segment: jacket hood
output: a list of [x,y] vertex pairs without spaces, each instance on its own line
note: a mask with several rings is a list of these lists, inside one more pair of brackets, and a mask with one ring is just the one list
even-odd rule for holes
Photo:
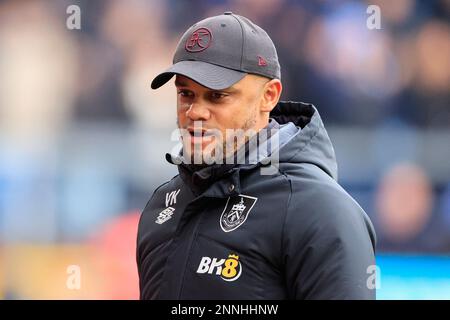
[[337,180],[338,174],[336,158],[333,146],[317,109],[311,104],[289,101],[282,101],[272,110],[270,117],[277,121],[283,127],[291,122],[297,127],[297,132],[292,135],[285,141],[281,141],[279,152],[279,162],[281,166],[284,163],[309,163],[317,166],[335,180]]

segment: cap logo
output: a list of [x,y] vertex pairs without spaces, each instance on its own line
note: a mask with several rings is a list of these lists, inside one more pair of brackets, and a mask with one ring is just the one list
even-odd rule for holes
[[212,35],[210,30],[206,28],[202,27],[195,30],[192,34],[190,38],[186,41],[185,48],[188,52],[200,52],[206,49],[210,46],[212,38]]
[[266,61],[263,57],[259,56],[258,57],[258,66],[267,66],[267,62]]

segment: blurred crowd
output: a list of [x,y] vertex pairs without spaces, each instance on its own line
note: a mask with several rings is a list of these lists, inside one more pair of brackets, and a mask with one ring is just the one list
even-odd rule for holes
[[[373,220],[378,236],[379,252],[450,253],[450,93],[450,0],[381,0],[375,1],[327,0],[129,0],[64,0],[60,1],[0,0],[0,297],[2,289],[2,271],[8,246],[20,244],[49,245],[85,244],[114,251],[116,261],[134,259],[134,252],[116,248],[134,248],[134,227],[140,212],[157,186],[177,173],[176,167],[165,162],[164,156],[175,144],[171,139],[172,130],[176,127],[174,86],[168,85],[153,93],[149,83],[156,74],[169,66],[179,37],[191,24],[206,17],[229,11],[248,17],[267,31],[276,45],[282,67],[283,99],[310,102],[317,106],[335,146],[339,168],[339,181],[358,201]],[[69,30],[66,25],[67,6],[77,4],[81,11],[81,30]],[[367,8],[371,3],[381,8],[381,29],[370,30],[367,26]],[[114,238],[128,239],[128,247]]]

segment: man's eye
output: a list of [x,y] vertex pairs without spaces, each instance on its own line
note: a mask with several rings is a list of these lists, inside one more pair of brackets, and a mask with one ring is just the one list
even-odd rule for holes
[[226,94],[219,92],[214,92],[211,94],[211,98],[215,100],[221,99],[225,97],[226,95]]
[[190,97],[192,96],[192,92],[185,90],[179,90],[178,93],[180,96],[185,97]]

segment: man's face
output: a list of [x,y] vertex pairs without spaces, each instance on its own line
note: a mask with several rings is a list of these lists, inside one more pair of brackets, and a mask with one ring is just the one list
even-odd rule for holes
[[[205,87],[186,77],[177,75],[175,82],[177,93],[177,106],[178,128],[188,130],[182,136],[184,152],[186,156],[192,159],[195,153],[205,156],[214,154],[215,148],[221,148],[224,157],[233,154],[240,145],[234,138],[231,143],[228,138],[230,136],[226,129],[240,129],[248,132],[252,131],[256,132],[267,125],[268,116],[260,110],[262,104],[265,85],[270,79],[253,75],[248,75],[231,87],[221,90],[213,90]],[[218,138],[217,134],[221,134],[222,139]]]

